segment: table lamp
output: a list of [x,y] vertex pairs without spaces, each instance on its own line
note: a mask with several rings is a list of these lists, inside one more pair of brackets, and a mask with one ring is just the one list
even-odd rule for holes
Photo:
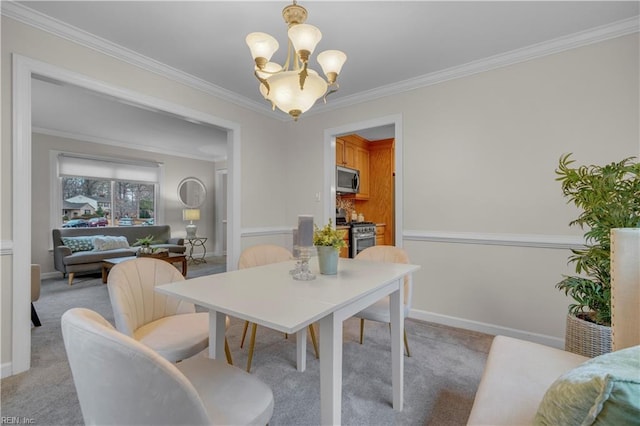
[[193,224],[194,219],[196,221],[200,220],[200,209],[183,209],[182,214],[183,212],[183,220],[191,222],[186,226],[186,238],[196,238],[197,225]]

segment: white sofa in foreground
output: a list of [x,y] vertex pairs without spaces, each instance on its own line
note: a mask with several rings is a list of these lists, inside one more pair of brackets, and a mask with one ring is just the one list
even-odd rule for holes
[[[467,425],[513,426],[549,423],[536,415],[548,389],[565,373],[572,374],[578,366],[583,377],[584,363],[591,359],[579,355],[527,341],[497,335],[492,344]],[[612,231],[612,328],[613,354],[624,349],[640,345],[640,230],[621,229]],[[640,368],[632,367],[629,380],[624,381],[624,386],[632,386],[626,390],[635,406],[625,408],[627,413],[637,414],[634,421],[621,424],[640,424],[640,412],[636,412],[640,399]],[[579,423],[586,424],[599,424],[596,418],[600,413],[609,414],[604,407],[607,402],[605,398],[591,406],[592,417]],[[562,407],[563,400],[558,399],[553,410],[570,412],[576,408]],[[635,347],[631,361],[632,365],[640,365],[640,357]],[[561,388],[561,394],[566,392]]]

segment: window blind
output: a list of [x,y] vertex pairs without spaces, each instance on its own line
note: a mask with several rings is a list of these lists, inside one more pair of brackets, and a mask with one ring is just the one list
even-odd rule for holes
[[88,178],[93,178],[111,180],[121,180],[145,183],[159,183],[160,173],[160,166],[158,163],[144,162],[128,162],[124,160],[93,158],[76,156],[65,154],[58,154],[58,177],[71,177],[78,176]]

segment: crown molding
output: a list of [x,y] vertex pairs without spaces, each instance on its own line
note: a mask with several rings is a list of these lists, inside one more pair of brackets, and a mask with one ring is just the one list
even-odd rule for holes
[[201,91],[223,100],[268,116],[273,118],[273,113],[269,107],[254,101],[165,64],[97,36],[32,9],[24,5],[10,1],[2,1],[1,11],[3,15],[33,27],[97,51],[122,61]]
[[[314,106],[312,110],[306,112],[305,117],[370,101],[381,98],[503,67],[622,36],[640,31],[640,15],[630,18],[529,46],[410,79],[333,100],[326,104]],[[290,117],[283,114],[275,114],[270,106],[257,102],[233,92],[128,49],[41,13],[19,3],[3,1],[1,7],[2,14],[13,19],[100,52],[138,67],[186,85],[221,99],[269,117],[285,121],[293,121]]]
[[388,96],[421,88],[487,71],[504,67],[588,45],[634,33],[640,31],[640,15],[627,19],[554,39],[460,65],[414,78],[398,82],[334,100],[329,104],[314,106],[313,110],[306,112],[307,116],[338,108],[346,107]]

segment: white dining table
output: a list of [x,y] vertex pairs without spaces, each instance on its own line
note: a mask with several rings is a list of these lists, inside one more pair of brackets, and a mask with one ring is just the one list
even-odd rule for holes
[[404,363],[402,345],[404,325],[402,313],[402,303],[404,296],[403,277],[419,269],[419,265],[387,263],[340,258],[337,275],[322,275],[318,272],[317,257],[310,260],[310,268],[317,278],[310,281],[295,281],[289,272],[295,267],[295,260],[200,277],[157,286],[156,291],[194,303],[209,310],[210,326],[209,357],[224,359],[225,320],[227,315],[245,320],[289,334],[296,333],[296,352],[297,370],[304,371],[306,367],[306,330],[308,325],[319,322],[321,419],[323,425],[341,423],[343,321],[384,297],[390,295],[391,336],[392,405],[395,410],[401,411],[403,407],[403,377]]

